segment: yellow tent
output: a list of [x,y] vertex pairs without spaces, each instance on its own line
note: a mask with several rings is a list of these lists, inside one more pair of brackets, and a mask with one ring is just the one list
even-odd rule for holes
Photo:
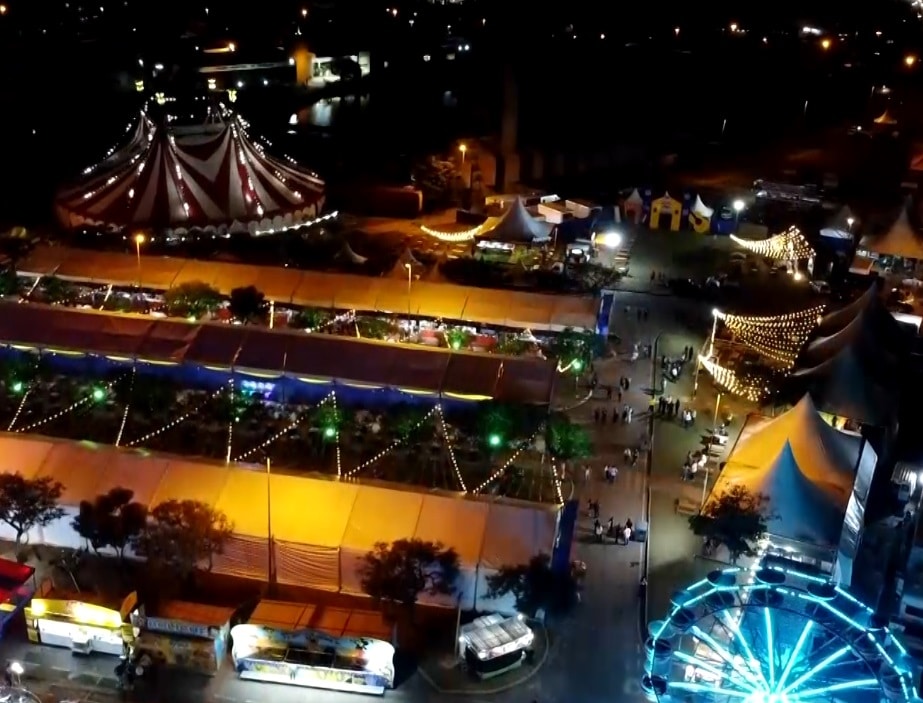
[[658,229],[661,225],[661,218],[666,219],[666,226],[672,231],[679,231],[681,227],[682,213],[682,203],[669,195],[669,193],[665,193],[662,197],[654,200],[651,204],[651,211],[649,225],[651,229]]

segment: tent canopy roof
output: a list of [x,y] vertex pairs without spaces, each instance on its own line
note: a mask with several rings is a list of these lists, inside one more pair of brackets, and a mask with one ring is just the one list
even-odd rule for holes
[[490,229],[482,232],[479,236],[487,240],[525,243],[549,238],[553,224],[536,219],[527,209],[522,199],[518,197],[509,204],[503,214]]
[[801,355],[801,363],[805,366],[814,366],[832,358],[837,354],[849,348],[860,350],[870,363],[893,364],[896,360],[895,353],[906,351],[906,336],[892,316],[876,302],[859,312],[855,318],[844,327],[826,336],[818,337],[807,346]]
[[838,431],[826,423],[816,409],[810,397],[806,395],[796,406],[741,441],[733,452],[712,493],[712,501],[735,485],[743,485],[753,493],[762,493],[768,497],[769,532],[775,536],[827,546],[836,546],[839,540],[844,516],[853,487],[861,440]]
[[[408,290],[405,270],[403,278],[371,279],[360,275],[338,274],[272,267],[153,256],[142,258],[141,282],[148,289],[166,290],[179,284],[197,280],[209,283],[225,296],[241,285],[253,285],[278,304],[290,304],[329,310],[407,313],[414,316],[476,322],[504,327],[521,327],[545,331],[560,331],[567,327],[595,329],[597,302],[591,297],[560,296],[500,290],[486,290],[472,287],[418,281]],[[131,255],[70,249],[63,247],[38,247],[16,267],[24,275],[52,276],[81,283],[134,287],[138,284],[137,258]]]
[[870,369],[868,363],[861,360],[856,349],[850,348],[839,352],[835,356],[812,368],[797,371],[791,375],[791,381],[802,391],[807,389],[818,408],[823,411],[868,425],[882,427],[889,425],[896,407],[896,393],[882,381],[890,370]]
[[714,209],[705,205],[700,196],[697,194],[692,210],[697,215],[704,218],[708,218],[712,217],[714,213]]
[[923,239],[914,225],[911,215],[912,203],[906,201],[897,218],[888,230],[881,234],[864,236],[860,242],[860,247],[879,254],[912,259],[923,259]]
[[[481,564],[517,564],[540,552],[551,553],[557,529],[557,508],[545,506],[512,504],[477,498],[467,498],[293,476],[274,471],[271,476],[273,536],[279,541],[325,548],[371,549],[376,541],[416,537],[440,542],[456,549],[465,567]],[[137,500],[151,507],[168,500],[192,499],[205,502],[225,512],[234,525],[235,536],[267,539],[267,478],[264,472],[240,466],[183,460],[141,451],[2,433],[0,447],[8,463],[26,476],[48,475],[64,484],[63,506],[74,508],[117,485],[134,491]],[[492,528],[503,525],[512,535]]]
[[[316,175],[295,165],[289,160],[278,160],[264,153],[263,148],[249,139],[246,122],[235,116],[229,123],[200,129],[196,135],[187,130],[171,130],[166,127],[150,127],[137,133],[124,157],[92,169],[87,179],[60,193],[56,203],[60,216],[70,226],[89,225],[118,228],[145,226],[176,229],[196,227],[225,226],[309,213],[313,216],[324,197],[324,182]],[[142,115],[141,123],[150,126],[146,116]]]
[[[507,402],[546,404],[550,399],[556,374],[555,364],[542,360],[487,354],[451,352],[419,346],[402,345],[332,336],[211,323],[193,324],[176,320],[157,320],[144,316],[113,315],[55,307],[0,303],[0,345],[25,347],[47,352],[64,351],[159,362],[185,363],[248,372],[252,371],[382,387],[415,390],[443,396],[476,399],[493,398]],[[376,363],[368,363],[373,354]]]

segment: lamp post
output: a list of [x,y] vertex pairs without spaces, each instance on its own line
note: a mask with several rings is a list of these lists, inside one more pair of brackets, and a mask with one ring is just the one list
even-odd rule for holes
[[461,143],[458,147],[460,154],[461,152],[462,160],[463,165],[465,163],[466,155],[468,148],[466,144],[465,143]]
[[848,217],[846,221],[849,232],[851,233],[852,227],[856,220],[852,217]]
[[142,277],[141,254],[141,246],[145,241],[145,236],[141,233],[134,234],[133,240],[136,246],[137,265],[138,273],[138,284],[139,292],[142,287]]
[[735,231],[739,229],[739,221],[740,213],[746,208],[746,203],[741,199],[735,199],[732,204],[732,207],[735,213]]
[[273,583],[273,548],[272,525],[272,519],[271,512],[272,508],[271,495],[271,458],[266,457],[266,485],[267,497],[266,501],[267,517],[267,580],[271,587]]
[[717,395],[715,407],[714,412],[713,425],[713,429],[717,429],[717,425],[719,409],[722,395],[720,392]]
[[410,263],[405,263],[404,266],[407,272],[408,295],[411,291],[412,285],[412,267]]

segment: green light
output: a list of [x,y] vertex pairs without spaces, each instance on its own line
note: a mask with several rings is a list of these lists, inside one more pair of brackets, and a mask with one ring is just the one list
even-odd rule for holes
[[576,372],[578,372],[582,370],[583,366],[583,362],[579,359],[575,359],[572,363],[572,369]]
[[106,396],[105,390],[101,388],[95,388],[92,392],[92,399],[97,402],[104,400]]
[[488,436],[488,442],[489,446],[495,448],[500,446],[502,442],[502,437],[498,434],[494,433]]
[[333,438],[336,434],[336,429],[332,427],[328,427],[324,429],[324,437],[330,439],[328,438]]
[[451,348],[454,350],[459,350],[461,346],[461,343],[457,340],[453,340],[451,344]]
[[24,388],[24,384],[20,381],[16,381],[12,386],[12,391],[17,394],[21,393]]

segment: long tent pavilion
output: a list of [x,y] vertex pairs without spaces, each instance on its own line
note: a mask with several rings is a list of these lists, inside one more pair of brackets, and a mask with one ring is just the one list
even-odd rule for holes
[[327,310],[389,313],[424,318],[465,321],[493,326],[537,331],[560,331],[566,328],[595,330],[598,301],[590,297],[559,296],[515,291],[494,290],[422,281],[407,282],[406,276],[375,279],[363,276],[166,257],[143,256],[139,269],[137,257],[132,255],[54,247],[38,247],[16,266],[22,276],[53,277],[77,283],[131,288],[138,285],[139,279],[144,288],[163,291],[189,281],[201,281],[213,286],[224,296],[239,286],[253,285],[277,304],[286,304]]
[[56,307],[0,303],[0,350],[5,354],[41,353],[60,366],[99,372],[136,365],[139,372],[167,376],[195,385],[222,386],[235,376],[270,380],[279,399],[303,399],[312,401],[328,394],[333,386],[343,393],[373,400],[409,402],[431,398],[463,402],[493,399],[504,402],[547,405],[550,401],[557,372],[553,361],[479,353],[467,353],[318,334],[213,323],[196,324],[178,320],[162,320],[144,316],[114,315]]
[[835,568],[840,579],[848,585],[864,522],[864,512],[878,458],[869,444],[860,436],[840,431],[827,424],[807,394],[795,407],[773,419],[759,418],[748,421],[703,510],[705,515],[717,499],[734,486],[744,486],[750,493],[767,496],[768,531],[771,543],[780,548],[792,548],[828,572]]
[[246,232],[256,236],[303,225],[315,219],[324,205],[325,184],[317,175],[298,166],[293,160],[270,157],[261,144],[249,138],[247,123],[238,116],[230,116],[227,121],[194,128],[172,128],[155,124],[142,112],[138,127],[129,143],[86,172],[84,180],[62,191],[56,199],[56,214],[63,225],[71,229],[93,228],[117,232],[144,228],[179,237],[193,231],[214,234]]
[[[48,526],[30,531],[29,542],[78,550],[85,542],[71,527],[81,501],[93,499],[117,485],[132,490],[136,501],[151,507],[172,499],[202,501],[225,513],[234,525],[234,532],[222,555],[215,556],[215,572],[264,581],[269,580],[269,556],[278,583],[357,595],[361,594],[359,567],[363,555],[374,548],[376,542],[415,538],[440,542],[457,550],[462,567],[456,595],[433,602],[455,607],[459,597],[463,608],[511,609],[512,603],[487,601],[486,578],[502,566],[522,564],[538,553],[553,553],[558,525],[558,508],[387,488],[288,475],[235,464],[202,463],[141,451],[122,450],[106,446],[1,433],[0,454],[5,460],[0,471],[21,473],[24,477],[49,476],[65,485],[61,503],[66,515]],[[9,526],[1,525],[0,538],[13,539]]]
[[792,374],[790,381],[797,393],[809,392],[819,409],[832,415],[866,425],[889,428],[894,420],[899,400],[900,370],[909,350],[910,338],[880,301],[877,285],[872,285],[865,294],[849,305],[824,317],[818,326],[818,336],[804,348],[799,359],[799,369]]

